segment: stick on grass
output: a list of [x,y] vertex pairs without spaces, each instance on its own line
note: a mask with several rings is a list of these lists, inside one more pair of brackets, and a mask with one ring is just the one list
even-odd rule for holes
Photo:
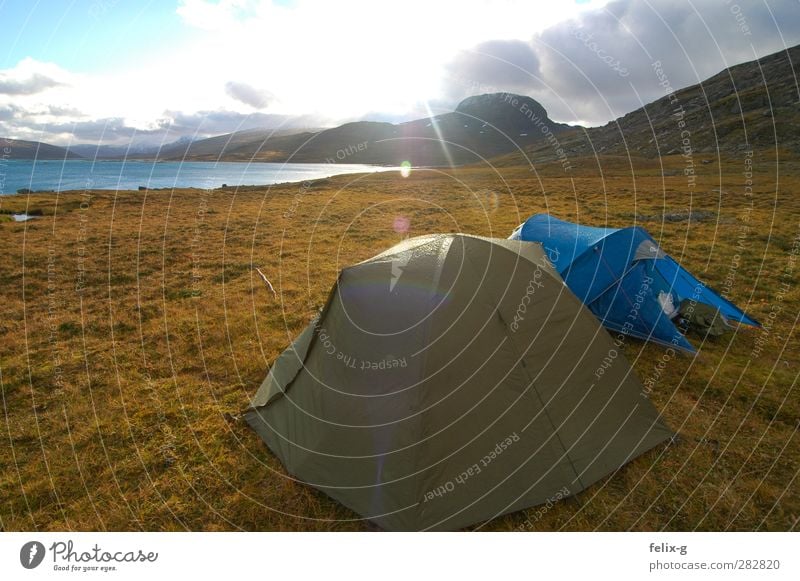
[[263,273],[259,268],[255,267],[255,269],[262,279],[267,287],[272,293],[274,297],[278,297],[275,291],[273,286],[269,280]]

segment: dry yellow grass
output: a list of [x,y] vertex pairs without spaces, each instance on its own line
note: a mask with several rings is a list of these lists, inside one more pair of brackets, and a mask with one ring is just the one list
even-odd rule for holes
[[[636,214],[648,216],[691,208],[717,213],[706,222],[644,222],[666,250],[714,287],[729,289],[731,298],[770,328],[763,330],[743,329],[718,341],[705,341],[697,358],[680,356],[668,362],[651,398],[682,437],[680,444],[655,449],[573,499],[496,519],[482,528],[506,531],[527,523],[535,530],[764,530],[792,530],[800,517],[798,440],[800,349],[794,333],[800,307],[798,249],[800,202],[796,163],[777,165],[756,159],[753,201],[744,194],[743,160],[704,164],[691,194],[680,158],[637,163],[633,174],[626,159],[606,158],[601,172],[590,159],[576,165],[571,179],[554,165],[535,173],[516,167],[415,171],[408,180],[394,174],[341,176],[303,187],[299,184],[209,191],[81,192],[1,198],[0,210],[41,209],[46,215],[28,223],[0,223],[0,390],[3,408],[0,453],[0,525],[3,530],[365,530],[369,525],[325,495],[285,477],[282,466],[238,417],[272,362],[321,305],[341,266],[361,261],[400,240],[392,225],[397,215],[410,218],[412,235],[451,230],[504,238],[528,214],[544,211],[592,224],[629,225]],[[642,379],[651,376],[665,350],[631,340],[625,351]],[[274,299],[253,270],[256,265],[271,279],[278,294]]]

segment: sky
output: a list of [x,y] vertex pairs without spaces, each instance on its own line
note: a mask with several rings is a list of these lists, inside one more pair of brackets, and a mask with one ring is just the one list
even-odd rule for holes
[[731,65],[754,59],[800,43],[800,3],[796,0],[592,0],[581,1],[499,0],[405,0],[401,2],[354,0],[187,0],[175,1],[87,0],[0,0],[0,136],[66,145],[77,143],[166,143],[179,138],[197,138],[259,127],[277,128],[320,127],[361,119],[397,122],[452,110],[462,98],[473,94],[506,91],[529,95],[541,102],[555,121],[600,126],[665,94],[652,63],[660,61],[673,89],[697,83]]

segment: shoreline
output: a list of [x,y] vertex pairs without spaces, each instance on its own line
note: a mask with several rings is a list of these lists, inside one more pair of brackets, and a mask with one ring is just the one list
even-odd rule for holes
[[[180,162],[174,161],[152,162],[140,160],[9,160],[7,161],[29,163],[35,167],[37,161],[57,162],[62,165],[67,162],[94,163],[114,163],[118,164],[141,163],[151,165],[172,163],[180,165],[175,175],[180,176],[180,168],[188,164],[216,164],[220,163],[279,166],[276,171],[279,176],[284,170],[288,173],[305,169],[339,168],[343,170],[332,173],[321,171],[313,177],[260,183],[210,185],[206,187],[199,184],[192,185],[164,186],[130,185],[105,187],[92,184],[93,187],[57,189],[36,189],[25,187],[19,188],[15,191],[0,192],[0,198],[37,194],[65,194],[71,192],[102,191],[149,191],[190,190],[207,191],[220,189],[283,186],[328,179],[342,175],[355,175],[401,171],[402,166],[370,164],[333,164],[325,162],[314,163],[310,162],[268,162],[256,161],[242,162],[192,161]],[[222,181],[223,178],[212,177],[198,178],[197,182]],[[87,183],[93,179],[90,173],[86,178]],[[409,169],[430,169],[426,167],[412,167]],[[153,179],[151,175],[148,179]]]
[[[284,161],[244,160],[222,159],[156,159],[128,157],[126,158],[85,158],[73,159],[51,158],[0,158],[3,163],[26,162],[57,162],[61,163],[72,162],[107,163],[147,163],[151,164],[172,163],[206,163],[217,164],[222,163],[255,165],[259,164],[282,165],[317,165],[334,166],[357,165],[380,167],[399,167],[394,165],[383,163],[332,163],[328,161],[302,161],[296,162]],[[437,167],[435,166],[418,166],[422,167]]]

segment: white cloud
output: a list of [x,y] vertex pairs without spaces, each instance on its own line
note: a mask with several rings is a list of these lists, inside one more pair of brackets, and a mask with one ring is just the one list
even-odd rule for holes
[[226,94],[239,101],[256,109],[263,109],[274,99],[273,95],[268,91],[254,87],[246,83],[230,81],[225,84]]
[[[216,112],[239,119],[257,111],[275,115],[308,115],[340,121],[359,118],[369,111],[395,118],[414,114],[413,108],[421,102],[441,98],[443,67],[460,51],[488,39],[525,39],[533,32],[577,12],[574,4],[562,3],[534,6],[527,0],[476,1],[472,3],[411,0],[401,3],[368,2],[356,0],[321,1],[299,0],[283,7],[267,1],[239,0],[183,0],[176,11],[186,26],[202,31],[184,45],[126,69],[103,74],[39,73],[62,84],[47,89],[46,99],[37,93],[13,102],[29,114],[14,113],[17,125],[6,119],[0,130],[20,132],[23,125],[30,133],[51,128],[59,134],[51,136],[57,142],[69,139],[67,110],[77,110],[87,115],[74,117],[77,137],[96,133],[103,120],[113,129],[105,135],[123,135],[127,129],[154,135],[170,124],[177,112],[190,119]],[[43,78],[19,75],[33,63],[26,62],[9,72],[15,78],[32,80],[31,89],[48,84]],[[61,114],[48,115],[48,106],[55,106]],[[0,107],[11,103],[0,94]],[[36,62],[41,69],[55,66]]]
[[323,1],[297,0],[288,8],[265,2],[212,2],[200,0],[188,0],[177,10],[187,24],[214,30],[214,36],[197,47],[197,60],[206,64],[205,71],[227,70],[230,77],[256,87],[266,86],[277,97],[273,107],[284,113],[314,112],[340,118],[357,118],[366,111],[379,110],[389,113],[407,113],[414,102],[437,98],[441,90],[441,79],[445,64],[462,50],[488,39],[528,39],[533,33],[591,6],[553,2],[545,4],[521,0],[463,2],[415,0],[393,3],[352,0]]
[[59,85],[59,83],[53,79],[39,73],[35,73],[28,78],[19,80],[10,79],[5,75],[0,75],[0,94],[9,95],[25,95],[36,94]]
[[[529,85],[527,93],[541,102],[555,120],[596,125],[612,120],[662,96],[664,92],[651,64],[658,59],[664,63],[671,85],[677,89],[698,83],[730,66],[766,55],[800,42],[800,22],[796,0],[772,0],[761,5],[716,1],[677,2],[673,0],[616,0],[601,9],[589,11],[559,23],[531,36],[530,49],[539,63],[540,86]],[[458,80],[461,71],[475,70],[475,57],[469,61],[451,63],[451,78]],[[520,85],[508,78],[502,83],[495,74],[492,82],[498,90],[514,90]],[[472,87],[451,81],[450,88],[461,96],[477,91]],[[518,49],[506,59],[512,62],[499,64],[497,72],[510,68],[515,56],[525,52]]]
[[[523,91],[542,101],[557,120],[601,122],[640,106],[631,82],[646,100],[657,97],[647,67],[654,54],[675,63],[673,85],[694,83],[730,64],[750,59],[754,48],[761,54],[778,49],[782,41],[776,32],[785,29],[787,45],[798,41],[799,18],[791,18],[789,2],[770,2],[777,16],[777,27],[769,10],[748,5],[745,14],[752,36],[745,38],[727,3],[709,0],[682,3],[665,0],[576,3],[521,0],[478,0],[471,2],[412,0],[396,3],[355,0],[297,0],[283,7],[264,0],[184,0],[176,10],[184,25],[197,31],[183,45],[119,71],[77,75],[52,64],[25,59],[12,69],[0,71],[0,132],[29,136],[51,127],[53,142],[70,140],[69,123],[78,123],[76,135],[88,136],[105,122],[119,141],[131,132],[162,139],[167,127],[190,133],[189,121],[200,123],[194,130],[222,133],[253,122],[296,115],[339,121],[362,118],[366,113],[387,119],[426,115],[425,105],[451,107],[463,95],[490,89]],[[574,33],[576,28],[593,31],[594,49]],[[607,61],[610,56],[630,73],[622,79]],[[203,125],[201,119],[213,117],[214,122]]]
[[526,93],[541,86],[539,59],[529,42],[518,40],[492,40],[480,44],[473,49],[461,51],[445,68],[444,80],[446,84],[447,95],[457,100],[469,94],[476,94],[507,91]]
[[11,97],[18,99],[22,96],[36,95],[52,88],[68,84],[70,74],[53,64],[40,62],[30,58],[26,58],[18,63],[15,68],[0,71],[0,96]]

